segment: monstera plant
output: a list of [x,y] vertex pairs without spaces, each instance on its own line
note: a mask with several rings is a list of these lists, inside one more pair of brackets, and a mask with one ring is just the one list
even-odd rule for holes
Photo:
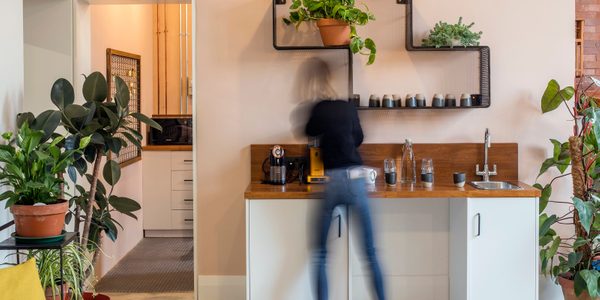
[[[119,77],[114,77],[116,92],[113,99],[109,99],[109,93],[106,79],[100,72],[95,72],[84,78],[83,91],[84,104],[75,104],[75,95],[73,87],[67,79],[58,79],[53,85],[51,91],[51,99],[61,117],[61,123],[68,134],[65,145],[68,150],[80,144],[82,139],[89,137],[89,142],[80,155],[76,155],[73,165],[67,169],[69,178],[76,183],[76,189],[80,193],[69,200],[76,207],[67,215],[67,219],[74,218],[75,228],[80,228],[80,223],[83,222],[83,229],[81,233],[81,245],[94,252],[94,262],[97,258],[101,244],[101,233],[104,232],[112,241],[116,240],[118,233],[117,226],[122,227],[111,215],[116,211],[137,219],[133,213],[141,208],[135,200],[113,194],[114,186],[119,182],[121,175],[120,164],[113,159],[118,156],[121,149],[130,143],[141,148],[142,135],[131,126],[138,120],[154,128],[161,129],[159,125],[147,116],[129,110],[130,93],[126,83]],[[89,182],[89,188],[85,188],[77,182],[79,174]],[[25,113],[19,118],[33,118],[33,114]],[[99,179],[102,173],[104,181],[111,187],[107,188]],[[88,171],[88,164],[92,166]]]
[[[575,87],[569,86],[562,89],[554,79],[549,82],[541,101],[542,112],[546,113],[556,109],[564,104],[573,121],[573,135],[566,141],[551,140],[553,147],[552,156],[543,162],[538,177],[555,167],[560,174],[544,184],[536,183],[535,187],[541,190],[540,205],[540,221],[539,236],[541,267],[544,274],[549,274],[557,279],[562,288],[565,299],[587,299],[600,297],[600,220],[600,108],[598,108],[598,100],[591,92],[600,85],[600,81],[592,77],[585,77],[579,81]],[[573,181],[571,199],[551,199],[553,183],[560,178],[571,176]],[[568,205],[568,211],[561,215],[549,215],[544,212],[549,202]],[[553,228],[561,225],[570,227],[573,232],[565,237],[560,237]]]

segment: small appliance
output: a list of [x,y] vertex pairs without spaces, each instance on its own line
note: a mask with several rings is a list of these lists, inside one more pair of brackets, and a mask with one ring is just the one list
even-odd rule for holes
[[269,179],[269,183],[282,185],[286,184],[286,177],[287,173],[286,171],[285,154],[285,150],[280,145],[276,145],[272,147],[269,158],[270,164]]
[[311,137],[308,144],[309,160],[309,172],[306,179],[306,183],[326,183],[329,177],[325,176],[325,172],[324,165],[322,159],[321,150],[319,147],[319,142],[318,138]]
[[149,127],[148,142],[149,145],[193,145],[193,133],[192,118],[190,117],[185,118],[177,117],[157,117],[152,119],[162,126],[162,131]]

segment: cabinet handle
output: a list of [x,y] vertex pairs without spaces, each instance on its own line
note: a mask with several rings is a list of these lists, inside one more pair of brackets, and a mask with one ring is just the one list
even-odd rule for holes
[[185,222],[191,222],[194,220],[192,219],[184,219]]
[[339,215],[335,218],[338,218],[338,238],[341,238],[341,215]]
[[191,163],[194,161],[192,160],[184,160],[184,163]]
[[192,199],[184,199],[185,202],[191,202],[194,200]]
[[193,179],[184,179],[184,182],[193,182]]
[[477,232],[475,236],[475,237],[479,237],[481,234],[481,215],[482,214],[478,213],[475,215],[477,218]]

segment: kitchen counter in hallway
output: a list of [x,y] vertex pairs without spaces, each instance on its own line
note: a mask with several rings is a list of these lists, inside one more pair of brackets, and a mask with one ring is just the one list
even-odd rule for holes
[[[483,190],[477,189],[467,183],[463,188],[459,188],[453,185],[447,184],[436,184],[431,188],[425,188],[420,184],[416,184],[412,186],[405,184],[398,184],[395,186],[388,186],[379,182],[376,184],[368,187],[370,198],[462,198],[492,197],[540,197],[540,191],[526,184],[519,182],[513,182],[523,189],[517,190]],[[249,184],[245,192],[245,198],[249,200],[256,199],[314,199],[321,198],[324,189],[324,185],[291,183],[286,185],[275,185],[263,184],[259,182],[254,182]]]

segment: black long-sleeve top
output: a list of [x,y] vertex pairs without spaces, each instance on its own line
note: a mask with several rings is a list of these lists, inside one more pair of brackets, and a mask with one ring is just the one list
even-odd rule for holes
[[320,146],[325,169],[344,168],[363,164],[357,149],[362,143],[364,138],[357,111],[353,104],[345,101],[334,101],[326,100],[318,103],[313,109],[309,120],[306,126],[306,134],[310,136],[320,137]]

